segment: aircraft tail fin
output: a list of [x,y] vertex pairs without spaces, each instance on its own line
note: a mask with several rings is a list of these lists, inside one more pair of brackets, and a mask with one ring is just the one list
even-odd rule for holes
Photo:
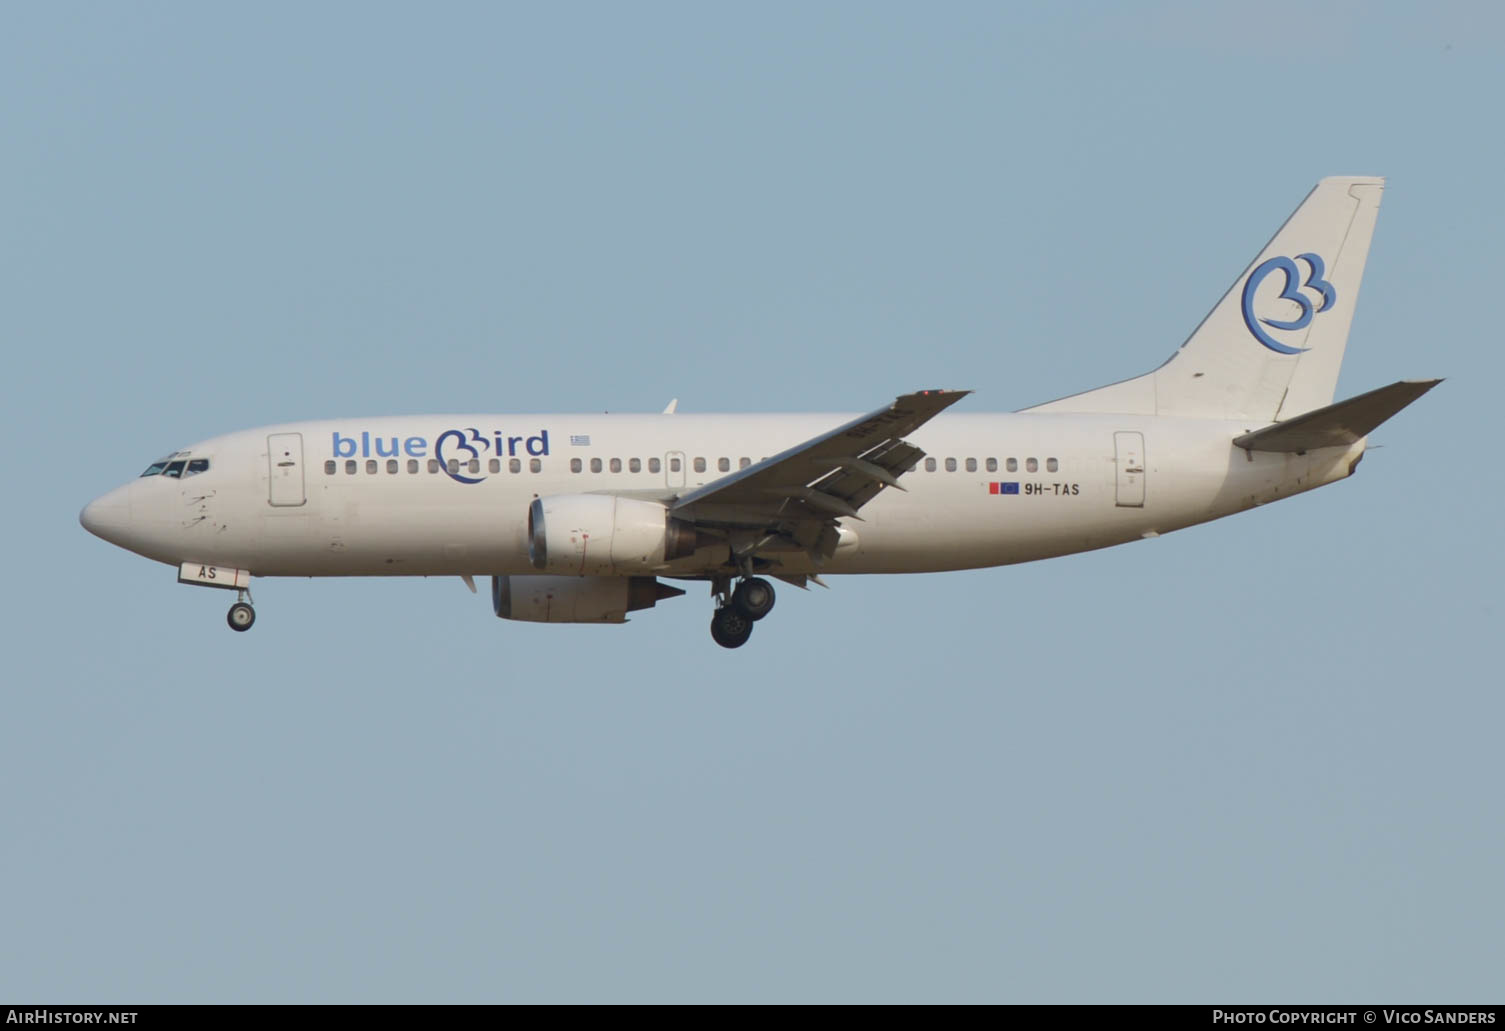
[[1235,445],[1250,451],[1287,452],[1303,452],[1325,447],[1349,446],[1364,438],[1381,424],[1440,383],[1441,379],[1401,381],[1237,437],[1232,441]]
[[1121,413],[1182,416],[1265,422],[1289,418],[1331,404],[1379,208],[1383,178],[1345,176],[1322,179],[1170,360],[1147,375],[1027,409],[1034,412]]

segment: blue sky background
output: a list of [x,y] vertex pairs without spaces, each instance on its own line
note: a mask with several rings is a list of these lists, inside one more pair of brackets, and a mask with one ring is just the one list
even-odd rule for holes
[[[9,478],[0,729],[0,998],[63,1001],[977,1000],[1010,1001],[1499,1001],[1504,963],[1500,478],[1485,458],[1498,435],[1505,9],[1491,4],[1277,3],[1092,4],[10,5],[0,35],[0,323]],[[973,387],[968,411],[1009,410],[1148,370],[1169,355],[1320,175],[1390,176],[1339,393],[1435,374],[1449,381],[1386,426],[1355,480],[1231,519],[1107,552],[978,573],[837,580],[829,593],[787,591],[747,649],[724,653],[706,634],[710,606],[697,593],[612,628],[502,624],[457,581],[263,581],[253,633],[227,631],[224,594],[176,586],[172,572],[86,535],[77,510],[166,451],[224,431],[298,418],[454,411],[578,411],[865,410],[914,387]]]

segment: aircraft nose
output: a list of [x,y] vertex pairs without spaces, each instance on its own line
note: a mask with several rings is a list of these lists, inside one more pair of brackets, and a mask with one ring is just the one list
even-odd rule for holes
[[131,511],[129,501],[129,485],[112,491],[90,502],[81,512],[79,517],[81,525],[92,534],[112,543],[117,543],[128,530],[131,522]]

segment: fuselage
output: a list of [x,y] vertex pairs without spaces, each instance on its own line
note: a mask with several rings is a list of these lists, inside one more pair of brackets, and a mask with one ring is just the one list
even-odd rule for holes
[[[529,575],[527,515],[532,500],[551,495],[605,493],[673,504],[674,499],[853,418],[844,414],[596,415],[460,415],[331,420],[269,426],[213,438],[184,449],[88,506],[82,519],[91,532],[166,564],[201,563],[246,570],[257,576]],[[841,546],[820,566],[823,573],[910,573],[1005,565],[1105,547],[1200,523],[1345,478],[1363,454],[1364,442],[1301,453],[1246,452],[1231,441],[1252,426],[1218,420],[1126,415],[945,413],[909,437],[928,456],[902,478],[903,490],[885,489],[854,518],[841,518]],[[658,575],[700,577],[726,567],[726,547],[708,546],[657,569]],[[781,573],[815,572],[807,555],[780,555]]]

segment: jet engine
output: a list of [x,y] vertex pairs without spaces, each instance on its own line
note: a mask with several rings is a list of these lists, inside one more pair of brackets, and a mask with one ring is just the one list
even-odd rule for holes
[[542,576],[496,576],[492,578],[492,597],[495,614],[500,618],[522,621],[560,623],[624,623],[627,612],[653,607],[658,600],[685,594],[683,590],[658,582],[654,577]]
[[648,573],[660,569],[665,563],[694,554],[698,536],[693,526],[670,516],[666,507],[659,503],[606,495],[585,494],[549,496],[533,500],[528,513],[529,557],[534,568],[546,573],[575,576],[605,576]]

